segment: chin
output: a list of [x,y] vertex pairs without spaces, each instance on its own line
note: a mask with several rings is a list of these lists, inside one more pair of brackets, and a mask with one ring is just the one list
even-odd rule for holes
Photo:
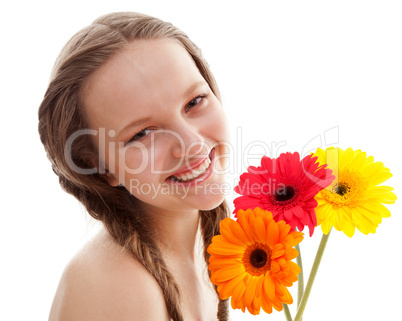
[[207,211],[212,210],[218,207],[224,200],[224,195],[220,194],[221,195],[212,195],[210,198],[209,195],[205,195],[204,197],[200,198],[201,202],[199,202],[198,210],[199,209],[200,210]]

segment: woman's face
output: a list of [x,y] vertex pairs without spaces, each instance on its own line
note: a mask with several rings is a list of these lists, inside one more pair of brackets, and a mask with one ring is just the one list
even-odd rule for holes
[[222,203],[225,186],[223,173],[226,169],[228,156],[228,132],[225,114],[221,105],[198,70],[194,62],[186,50],[178,43],[172,40],[140,40],[129,44],[93,74],[86,83],[83,91],[84,103],[91,127],[97,131],[96,142],[99,149],[99,159],[109,172],[105,176],[109,183],[114,186],[121,184],[146,205],[168,210],[211,209]]

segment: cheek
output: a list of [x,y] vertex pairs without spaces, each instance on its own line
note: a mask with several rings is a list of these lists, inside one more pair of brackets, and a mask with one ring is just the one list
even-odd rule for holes
[[129,146],[126,148],[122,148],[116,151],[115,166],[115,172],[118,176],[119,183],[129,184],[131,179],[137,179],[143,182],[150,182],[158,180],[159,175],[163,175],[168,172],[169,169],[165,168],[165,160],[168,154],[170,144],[162,137],[155,137],[155,140],[150,139],[144,140],[144,143],[138,142],[134,145]]
[[219,143],[219,144],[216,156],[216,170],[221,174],[225,174],[227,171],[230,164],[230,156],[232,149],[230,142],[230,136],[229,125],[228,120],[221,106],[215,109],[210,118],[208,126],[209,137],[215,141]]
[[139,179],[142,176],[147,175],[150,171],[150,160],[151,154],[148,150],[145,145],[136,144],[135,146],[133,145],[126,147],[115,148],[115,149],[107,154],[109,171],[113,174],[118,181],[126,186],[130,179],[134,177]]

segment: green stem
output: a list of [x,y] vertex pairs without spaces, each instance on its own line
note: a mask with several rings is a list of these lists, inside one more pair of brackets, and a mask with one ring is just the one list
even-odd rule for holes
[[287,321],[293,321],[290,313],[289,308],[287,304],[283,304],[283,307],[286,318]]
[[296,259],[296,262],[299,267],[300,267],[301,271],[298,276],[298,292],[297,303],[297,307],[299,307],[304,291],[304,280],[303,271],[302,260],[301,255],[300,246],[298,243],[296,246],[296,250],[300,253],[299,254]]
[[304,281],[303,268],[301,254],[300,245],[298,244],[296,245],[296,249],[299,253],[299,254],[296,259],[296,262],[299,267],[300,267],[301,271],[298,276],[298,289],[297,304],[297,308],[299,307],[304,291]]
[[301,321],[307,302],[318,270],[328,239],[330,235],[331,230],[327,235],[323,234],[319,247],[317,251],[316,255],[311,271],[306,287],[296,315],[294,321]]

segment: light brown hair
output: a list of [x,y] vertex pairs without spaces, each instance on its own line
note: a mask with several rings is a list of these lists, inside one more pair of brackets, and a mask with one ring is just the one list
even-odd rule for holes
[[[140,39],[157,39],[164,38],[175,39],[188,51],[200,72],[209,85],[216,97],[220,100],[220,94],[214,78],[198,47],[181,31],[171,24],[146,15],[126,12],[128,13],[113,13],[101,17],[73,36],[63,49],[56,62],[52,73],[51,80],[39,110],[39,134],[49,159],[63,189],[77,198],[86,208],[89,214],[96,219],[102,221],[106,229],[114,240],[121,245],[154,276],[162,290],[169,315],[175,321],[183,321],[180,309],[180,290],[164,261],[147,222],[147,218],[140,209],[140,202],[122,186],[113,187],[108,184],[103,175],[97,172],[87,174],[74,170],[65,156],[66,141],[77,131],[90,128],[84,110],[82,92],[83,85],[90,75],[128,43]],[[206,250],[213,236],[219,233],[219,222],[230,214],[224,201],[220,206],[214,209],[200,212],[200,224],[204,246],[204,259],[208,263],[209,255]],[[93,169],[93,160],[98,158],[97,149],[91,139],[91,135],[80,135],[75,140],[69,152],[74,165],[82,169]],[[218,309],[218,317],[220,321],[228,320],[228,310],[226,301],[219,300]]]

